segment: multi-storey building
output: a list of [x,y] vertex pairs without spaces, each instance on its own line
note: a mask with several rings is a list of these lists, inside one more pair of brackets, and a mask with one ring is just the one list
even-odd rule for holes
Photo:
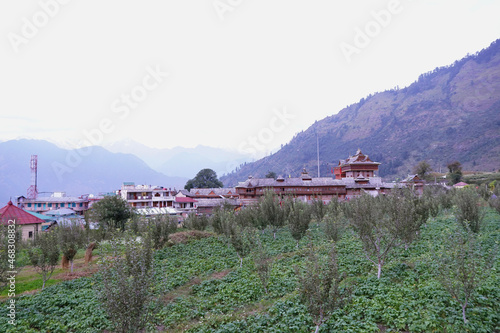
[[130,206],[138,209],[157,208],[166,208],[168,207],[173,208],[175,199],[175,192],[169,188],[165,188],[160,186],[142,185],[136,185],[132,182],[124,182],[118,193],[122,198],[128,202]]
[[89,199],[88,195],[83,195],[78,197],[66,196],[66,192],[55,192],[48,196],[44,196],[40,195],[32,199],[21,196],[16,198],[16,206],[25,210],[43,214],[52,210],[65,209],[70,209],[79,215],[83,215],[89,208]]

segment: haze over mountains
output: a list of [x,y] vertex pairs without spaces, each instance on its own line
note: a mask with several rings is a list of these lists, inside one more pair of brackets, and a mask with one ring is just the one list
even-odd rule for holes
[[427,160],[435,170],[445,170],[447,163],[458,159],[466,170],[494,171],[500,169],[500,43],[498,39],[486,49],[457,61],[451,65],[422,75],[411,85],[401,89],[397,88],[371,95],[333,115],[316,122],[306,130],[298,134],[274,154],[253,162],[243,154],[200,145],[194,148],[155,149],[129,140],[102,147],[72,150],[63,149],[49,142],[40,140],[14,140],[0,143],[0,202],[7,202],[11,196],[25,195],[30,183],[29,161],[32,154],[38,155],[38,187],[40,192],[64,191],[72,195],[116,191],[124,181],[170,187],[183,188],[187,180],[204,168],[214,169],[226,186],[233,186],[250,176],[262,177],[270,171],[280,174],[297,176],[305,166],[313,177],[317,175],[317,143],[319,143],[321,176],[331,175],[331,169],[342,159],[346,158],[360,148],[374,160],[381,162],[380,175],[389,179],[404,178],[420,160]]
[[192,178],[203,168],[209,168],[214,170],[220,176],[226,173],[230,173],[240,164],[249,160],[249,156],[227,150],[200,145],[194,148],[175,147],[170,149],[162,149],[152,148],[132,140],[124,140],[105,146],[105,148],[112,152],[121,153],[130,153],[135,155],[147,163],[153,169],[166,175],[179,177]]
[[158,185],[180,189],[203,168],[210,168],[214,170],[220,175],[228,173],[245,160],[245,156],[240,154],[216,148],[201,146],[191,148],[155,149],[130,140],[118,142],[105,148],[96,146],[88,148],[71,150],[61,148],[54,144],[43,140],[32,140],[23,139],[0,142],[0,202],[7,202],[11,196],[25,195],[31,179],[29,163],[31,155],[38,155],[38,186],[39,192],[49,192],[60,191],[65,192],[69,195],[96,194],[110,192],[118,190],[123,182],[131,181],[140,184]]
[[96,194],[103,192],[111,192],[120,188],[123,182],[128,181],[144,184],[159,185],[182,188],[188,179],[181,177],[169,177],[152,169],[143,161],[134,155],[130,154],[113,153],[101,147],[96,146],[84,149],[70,150],[62,149],[51,143],[40,140],[14,140],[0,143],[0,202],[5,203],[12,197],[19,195],[25,195],[30,183],[30,158],[32,154],[38,155],[38,192],[49,192],[60,191],[65,192],[69,195]]
[[331,175],[331,168],[338,164],[339,160],[354,154],[359,147],[375,161],[382,162],[379,175],[391,178],[404,178],[420,160],[427,160],[435,170],[446,170],[446,164],[457,159],[466,170],[494,171],[500,169],[500,44],[499,39],[478,54],[468,56],[446,67],[437,68],[433,71],[420,76],[417,81],[405,88],[386,91],[371,95],[331,116],[324,118],[296,136],[276,153],[252,163],[248,163],[221,179],[227,185],[234,185],[250,176],[262,177],[271,170],[279,174],[297,176],[305,166],[312,175],[317,175],[317,142],[319,142],[320,160],[320,172],[322,176]]

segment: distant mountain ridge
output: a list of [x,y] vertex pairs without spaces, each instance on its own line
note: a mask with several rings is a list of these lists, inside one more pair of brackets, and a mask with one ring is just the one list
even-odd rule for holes
[[96,146],[88,148],[72,150],[62,149],[51,143],[41,140],[13,140],[0,143],[0,205],[5,204],[12,196],[25,195],[30,184],[30,155],[38,155],[38,192],[49,192],[60,191],[65,192],[69,195],[96,194],[103,192],[110,192],[118,190],[123,182],[130,181],[140,184],[159,185],[169,187],[183,188],[188,178],[180,177],[169,177],[159,172],[153,170],[142,160],[131,154],[113,153],[101,147]]
[[498,39],[486,49],[457,61],[449,66],[437,68],[433,71],[420,76],[416,82],[403,89],[395,89],[371,95],[343,109],[337,114],[324,118],[296,136],[276,153],[252,163],[248,163],[221,179],[228,186],[233,186],[249,176],[262,177],[270,171],[285,175],[298,175],[305,166],[312,175],[317,175],[317,139],[319,143],[321,176],[331,175],[331,170],[339,161],[353,154],[359,148],[373,160],[381,162],[380,175],[392,179],[405,177],[420,160],[427,160],[435,170],[445,170],[447,163],[458,159],[465,169],[490,171],[500,169],[500,43]]
[[220,176],[224,174],[232,172],[238,165],[250,159],[249,156],[244,155],[237,152],[233,152],[223,149],[199,145],[194,148],[175,147],[170,149],[164,149],[152,148],[137,142],[130,140],[123,140],[104,146],[110,151],[120,153],[130,153],[135,155],[142,159],[152,168],[157,171],[170,176],[176,176],[185,177],[191,179],[202,169],[207,168],[213,169]]

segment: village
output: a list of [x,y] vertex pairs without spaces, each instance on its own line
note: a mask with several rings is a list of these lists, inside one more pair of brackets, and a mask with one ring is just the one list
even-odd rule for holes
[[[377,175],[380,163],[372,160],[359,149],[356,153],[344,160],[340,160],[335,168],[333,177],[312,177],[304,168],[298,177],[280,175],[275,178],[254,178],[250,176],[246,180],[231,188],[194,188],[187,190],[124,182],[119,190],[103,195],[82,195],[77,197],[67,196],[65,192],[55,192],[48,195],[38,195],[36,180],[36,156],[31,157],[32,181],[27,196],[18,196],[0,210],[0,216],[2,220],[17,218],[17,225],[22,226],[22,239],[33,239],[37,233],[47,230],[54,225],[76,220],[84,224],[85,213],[91,209],[93,204],[107,196],[119,196],[138,214],[147,217],[162,215],[168,215],[177,218],[180,224],[191,214],[210,216],[215,208],[228,204],[236,211],[257,203],[268,190],[281,197],[290,196],[303,202],[310,203],[315,200],[321,200],[325,205],[332,201],[348,201],[365,193],[373,196],[386,195],[395,187],[412,187],[418,195],[423,193],[424,182],[416,175],[412,175],[400,182],[385,182]],[[92,228],[97,228],[98,224],[88,220]],[[460,182],[457,187],[463,186]]]

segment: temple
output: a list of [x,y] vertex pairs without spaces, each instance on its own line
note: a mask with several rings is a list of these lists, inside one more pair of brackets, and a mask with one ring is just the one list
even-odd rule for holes
[[340,160],[338,165],[334,170],[335,178],[331,177],[318,177],[313,179],[304,168],[299,177],[291,177],[285,178],[280,176],[275,179],[271,178],[256,178],[250,177],[245,181],[238,184],[235,188],[240,200],[243,205],[256,202],[267,191],[272,191],[281,196],[291,195],[305,202],[309,202],[313,200],[321,200],[325,203],[335,200],[344,201],[361,195],[365,193],[375,196],[389,193],[392,188],[400,185],[393,183],[384,183],[377,174],[380,163],[373,161],[359,149],[355,155],[345,160]]
[[379,168],[380,163],[372,161],[369,156],[362,153],[361,149],[358,149],[355,155],[350,157],[346,160],[340,160],[338,166],[334,168],[335,179],[352,178],[367,178],[374,177]]

